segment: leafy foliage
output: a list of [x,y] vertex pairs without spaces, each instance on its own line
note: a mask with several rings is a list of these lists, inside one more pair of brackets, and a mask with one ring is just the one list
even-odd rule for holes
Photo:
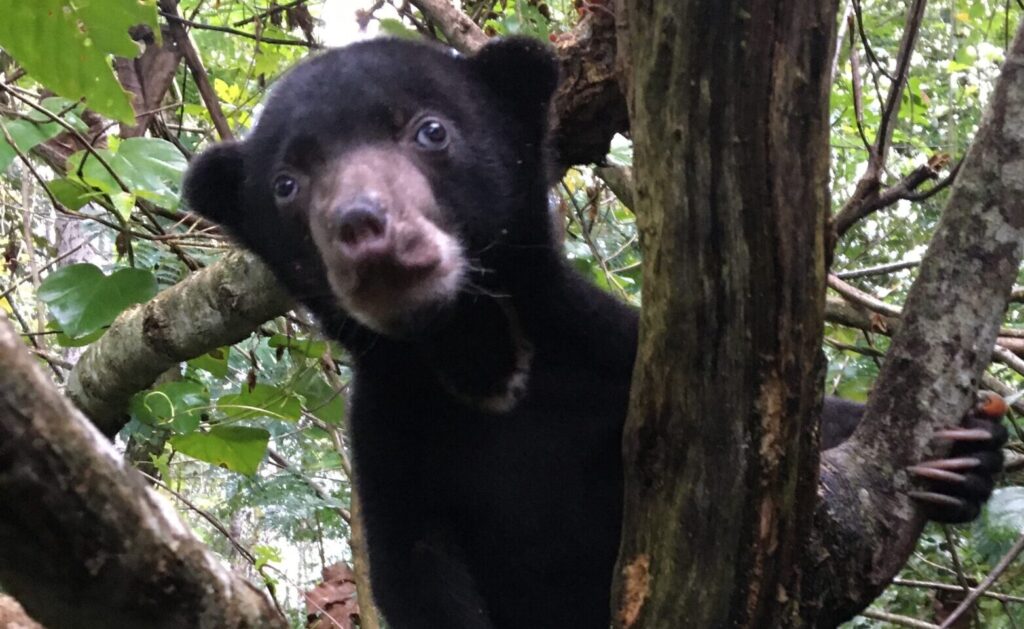
[[48,305],[51,313],[66,334],[71,337],[81,337],[112,323],[118,314],[131,305],[147,301],[157,293],[156,281],[150,272],[138,269],[122,268],[107,276],[93,264],[76,264],[64,267],[50,274],[40,286],[37,294],[39,299]]
[[38,0],[29,3],[16,0],[0,0],[0,46],[14,57],[39,81],[59,94],[74,99],[87,99],[92,109],[129,123],[134,117],[128,97],[121,88],[107,62],[107,56],[113,54],[133,58],[139,50],[128,34],[129,28],[143,24],[158,32],[154,3],[143,0]]

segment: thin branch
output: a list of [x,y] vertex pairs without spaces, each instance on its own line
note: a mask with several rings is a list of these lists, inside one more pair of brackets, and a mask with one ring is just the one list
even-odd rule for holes
[[466,14],[455,8],[449,0],[410,0],[411,3],[440,28],[445,37],[452,46],[461,52],[466,53],[474,52],[480,48],[489,40],[485,33]]
[[940,629],[946,629],[953,626],[960,617],[974,605],[978,598],[994,585],[997,580],[1010,566],[1024,550],[1024,535],[1021,535],[1013,546],[979,585],[970,592],[958,606],[943,622]]
[[[945,583],[897,578],[893,580],[893,584],[898,586],[907,587],[929,589],[939,591],[958,592],[962,592],[963,588],[959,586]],[[1015,603],[1024,603],[1024,597],[994,592],[984,592],[982,596],[998,600],[1002,602]]]
[[[291,9],[306,3],[310,0],[294,0],[280,5],[272,6],[261,12],[247,18],[235,22],[231,25],[235,27],[240,27],[258,20],[262,20],[277,13]],[[265,39],[262,41],[269,41]]]
[[[249,549],[242,544],[220,520],[207,511],[199,507],[189,500],[181,493],[173,489],[160,479],[154,476],[139,470],[140,474],[149,482],[167,492],[195,513],[204,519],[219,532],[244,559],[252,565],[254,569],[262,574],[262,568],[259,568],[256,558]],[[266,591],[275,607],[282,617],[287,617],[276,597],[273,587],[266,587]],[[265,585],[268,580],[264,579]]]
[[835,276],[840,279],[845,280],[878,275],[886,275],[903,270],[917,267],[921,261],[903,261],[901,262],[889,263],[866,268],[844,271],[835,273]]
[[868,609],[863,611],[860,615],[866,618],[888,622],[897,625],[914,629],[940,629],[938,625],[933,624],[910,617],[891,613],[875,609]]
[[269,44],[297,46],[320,50],[323,46],[314,42],[297,39],[287,39],[264,37],[258,34],[229,27],[206,24],[186,19],[174,13],[160,10],[159,14],[170,22],[196,29],[225,33]]
[[159,6],[163,14],[168,14],[178,19],[168,18],[168,28],[184,57],[187,65],[196,83],[197,88],[204,103],[211,116],[212,121],[221,139],[226,140],[233,139],[234,135],[221,108],[219,100],[209,78],[198,52],[187,31],[179,20],[184,19],[179,16],[176,0],[159,0]]
[[[332,503],[336,501],[330,494],[311,478],[288,462],[282,455],[272,448],[267,448],[267,454],[269,459],[283,470],[295,476],[308,486],[318,498],[328,503]],[[352,520],[351,513],[347,510],[340,506],[333,508],[347,525],[351,526]]]
[[[858,182],[854,192],[835,218],[835,229],[837,236],[841,236],[858,220],[884,206],[874,206],[869,210],[865,206],[875,200],[878,194],[896,122],[896,117],[909,74],[911,57],[918,38],[927,0],[914,0],[905,20],[903,35],[897,56],[896,71],[893,77],[882,109],[880,122],[873,145],[869,149],[869,159],[865,173]],[[918,172],[919,168],[911,174],[922,178],[918,185],[928,178],[926,171]],[[860,21],[860,7],[855,5],[857,16]],[[867,43],[861,30],[862,40]],[[893,198],[892,203],[899,199]]]

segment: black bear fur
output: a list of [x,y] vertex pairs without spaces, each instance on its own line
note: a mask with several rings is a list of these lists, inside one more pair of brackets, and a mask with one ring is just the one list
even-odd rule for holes
[[[390,39],[367,41],[312,57],[287,74],[273,89],[254,129],[244,141],[215,145],[192,162],[184,193],[189,207],[226,227],[240,242],[260,255],[283,283],[351,353],[355,369],[349,428],[370,553],[372,581],[376,600],[392,628],[487,629],[521,627],[604,628],[610,624],[610,582],[619,542],[622,499],[621,438],[637,341],[637,313],[585,281],[565,263],[549,214],[546,142],[550,101],[558,82],[557,62],[541,43],[515,38],[490,44],[472,58],[439,47]],[[330,242],[369,247],[378,232],[423,224],[423,216],[460,247],[458,287],[445,293],[442,280],[412,305],[402,244],[384,243],[383,262],[360,250],[349,254],[396,275],[394,289],[379,289],[370,314],[345,310],[353,298],[328,275],[338,267]],[[824,414],[826,445],[838,444],[852,432],[861,414],[860,405],[829,399]],[[991,470],[981,470],[984,489],[971,495],[941,486],[936,490],[963,497],[956,510],[936,511],[944,519],[972,518],[991,487]],[[382,195],[346,190],[346,181],[379,181]],[[374,276],[365,272],[353,284],[370,291]],[[420,230],[409,241],[414,248],[435,232]]]

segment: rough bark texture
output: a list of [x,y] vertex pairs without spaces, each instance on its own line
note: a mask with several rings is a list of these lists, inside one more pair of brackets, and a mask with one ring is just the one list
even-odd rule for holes
[[164,501],[149,490],[138,474],[129,468],[91,424],[58,393],[25,350],[6,318],[0,313],[0,506],[0,583],[22,603],[27,611],[48,628],[85,627],[92,629],[135,627],[171,628],[190,627],[216,629],[287,626],[267,599],[247,582],[231,574],[185,527]]
[[150,302],[126,311],[111,326],[105,335],[88,349],[69,375],[66,393],[85,414],[107,435],[113,435],[125,424],[127,403],[133,394],[151,385],[159,375],[174,365],[245,338],[260,324],[287,311],[291,302],[268,269],[250,253],[231,252],[218,262],[159,294]]
[[614,134],[628,131],[629,123],[627,108],[620,88],[616,69],[617,47],[615,20],[610,12],[595,10],[587,15],[570,33],[556,43],[561,67],[561,83],[554,100],[555,118],[552,135],[559,175],[574,164],[603,163]]
[[632,402],[624,436],[626,491],[624,533],[616,579],[619,627],[789,627],[800,595],[798,563],[811,526],[809,505],[814,502],[818,464],[816,429],[824,289],[824,210],[828,205],[828,74],[835,27],[835,3],[810,1],[696,0],[677,1],[625,0],[619,9],[619,43],[631,82],[627,96],[634,142],[635,201],[644,249],[644,304]]
[[885,588],[912,550],[924,522],[904,493],[910,486],[904,467],[930,454],[929,442],[934,431],[951,417],[961,417],[969,407],[983,369],[988,364],[1001,320],[1024,253],[1024,28],[1017,34],[976,138],[958,176],[949,201],[905,307],[902,322],[870,398],[865,417],[853,438],[841,447],[827,452],[823,462],[822,502],[816,514],[814,548],[805,583],[804,617],[818,626],[831,627],[855,613]]

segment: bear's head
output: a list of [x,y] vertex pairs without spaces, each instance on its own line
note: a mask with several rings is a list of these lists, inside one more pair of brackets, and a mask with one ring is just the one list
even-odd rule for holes
[[403,337],[428,324],[466,292],[501,293],[522,256],[555,248],[547,208],[545,141],[551,99],[558,82],[558,64],[545,46],[530,39],[513,38],[490,43],[473,57],[463,57],[437,46],[392,39],[370,40],[320,54],[294,67],[274,86],[255,127],[243,141],[218,143],[192,161],[184,183],[186,206],[225,227],[238,240],[261,256],[290,290],[331,326],[340,315],[380,334]]

